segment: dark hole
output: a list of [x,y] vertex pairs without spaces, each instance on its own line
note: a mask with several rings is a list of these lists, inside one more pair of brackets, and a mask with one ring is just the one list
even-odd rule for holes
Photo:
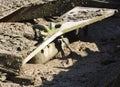
[[17,49],[17,51],[21,51],[22,50],[19,46]]
[[60,28],[61,26],[61,24],[57,24],[56,26],[55,24],[55,28]]
[[44,53],[44,50],[41,50],[41,53]]

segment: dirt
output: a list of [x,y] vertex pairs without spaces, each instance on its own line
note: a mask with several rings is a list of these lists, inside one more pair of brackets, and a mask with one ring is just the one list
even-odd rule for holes
[[9,77],[6,81],[2,82],[0,82],[1,87],[32,87],[36,86],[45,87],[112,87],[111,82],[113,82],[116,77],[120,72],[120,38],[120,18],[112,17],[107,19],[88,26],[88,35],[84,37],[84,29],[81,29],[78,36],[76,40],[73,41],[70,45],[72,52],[67,48],[64,51],[65,55],[60,56],[61,52],[52,60],[45,64],[26,64],[21,71],[23,76],[27,76],[33,78],[34,82],[35,81],[34,85],[29,83],[25,84],[25,81],[18,82],[18,81],[9,80]]
[[[5,64],[3,65],[7,64],[8,66],[13,64],[14,67],[15,63],[14,65],[13,63],[15,59],[15,61],[19,61],[19,62],[29,54],[30,54],[30,52],[36,48],[35,45],[35,44],[39,43],[35,40],[34,41],[35,37],[35,34],[31,24],[29,23],[0,23],[0,60],[1,60],[0,64]],[[11,62],[11,63],[9,62],[10,60]],[[7,61],[5,62],[2,61]]]
[[[17,56],[17,55],[21,57],[21,58],[26,56],[28,54],[26,53],[25,55],[24,51],[29,49],[30,46],[32,51],[35,47],[34,47],[37,42],[37,41],[34,40],[35,36],[34,38],[35,34],[34,31],[32,27],[33,26],[29,24],[19,23],[0,23],[0,45],[1,53],[4,52],[2,53],[6,52],[7,55],[7,53],[12,54]],[[9,28],[9,32],[8,30]],[[22,51],[24,52],[21,52]]]
[[[27,80],[21,79],[17,79],[9,73],[6,80],[2,80],[0,76],[0,87],[36,87],[34,86],[43,87],[112,87],[112,83],[120,72],[120,22],[120,18],[115,17],[111,17],[103,21],[98,22],[94,24],[87,26],[88,30],[88,36],[84,35],[85,31],[84,30],[86,29],[80,29],[78,36],[74,37],[73,36],[75,35],[71,35],[71,39],[74,39],[70,45],[71,51],[67,47],[64,51],[63,49],[64,55],[60,51],[56,56],[55,58],[45,64],[31,64],[29,63],[25,65],[21,68],[21,76],[30,78],[35,82],[33,83],[25,81]],[[4,52],[11,55],[12,54],[13,56],[22,58],[26,56],[32,50],[34,49],[34,45],[37,43],[34,39],[34,35],[33,30],[30,23],[27,24],[23,23],[0,23],[0,52],[2,53]],[[0,18],[2,18],[5,14],[9,12],[13,12],[18,7],[25,6],[23,5],[30,4],[35,4],[31,1],[37,2],[39,0],[27,0],[23,2],[25,3],[20,3],[24,0],[18,0],[20,1],[14,0],[3,0],[1,1],[0,2]],[[99,9],[97,14],[95,14],[92,11],[88,12],[90,16],[86,17],[89,18],[94,17],[100,15],[102,15],[100,10]],[[80,12],[77,16],[80,18],[83,14],[89,15],[85,12]],[[62,20],[65,20],[73,18],[74,14],[73,14],[69,16],[71,17],[66,17]],[[0,59],[1,63],[2,63],[3,58]],[[45,2],[48,0],[43,0],[41,1]],[[83,18],[80,19],[87,19],[82,16]],[[8,26],[10,30],[8,32]],[[12,9],[12,11],[10,10],[8,9]],[[28,53],[26,53],[26,49],[27,51]],[[70,3],[72,2],[67,1]],[[5,12],[1,12],[4,11],[5,9]],[[30,49],[29,47],[31,47],[31,50]],[[77,1],[79,0],[74,0]],[[75,20],[77,19],[72,19]],[[23,52],[20,51],[22,50]]]

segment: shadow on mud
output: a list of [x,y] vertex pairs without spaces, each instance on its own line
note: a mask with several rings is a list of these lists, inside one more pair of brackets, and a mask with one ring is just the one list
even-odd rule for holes
[[[120,33],[120,18],[116,18],[112,17],[114,18],[110,18],[103,21],[98,22],[89,26],[88,27],[88,35],[84,37],[84,33],[87,32],[83,30],[85,29],[80,29],[80,31],[78,37],[80,41],[80,42],[84,42],[88,43],[88,47],[90,43],[95,43],[99,51],[93,51],[90,49],[86,47],[84,50],[87,54],[86,56],[82,56],[76,52],[72,52],[68,55],[61,59],[63,60],[67,60],[71,58],[72,60],[76,60],[73,65],[66,68],[67,71],[61,71],[59,74],[55,75],[52,81],[47,81],[43,82],[42,86],[39,87],[112,87],[112,85],[111,85],[114,80],[119,73],[120,71]],[[57,67],[60,68],[65,68],[63,67]],[[120,87],[120,84],[117,86]],[[75,40],[73,43],[76,42]],[[79,47],[78,48],[79,50]]]

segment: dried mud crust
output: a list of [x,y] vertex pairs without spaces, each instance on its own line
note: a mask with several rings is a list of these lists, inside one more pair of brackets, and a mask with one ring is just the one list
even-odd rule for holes
[[[16,23],[0,23],[0,43],[1,47],[0,45],[2,51],[0,52],[5,52],[3,51],[10,53],[8,52],[12,52],[12,54],[15,54],[20,56],[21,57],[25,57],[25,55],[27,55],[28,54],[24,52],[22,53],[21,55],[21,51],[30,50],[28,51],[33,50],[28,47],[32,47],[31,48],[33,47],[33,49],[35,45],[33,44],[36,44],[36,41],[33,40],[35,35],[31,25],[30,24]],[[24,55],[22,54],[24,53]]]
[[34,40],[33,41],[35,34],[31,24],[17,23],[0,23],[0,61],[1,61],[0,63],[5,64],[11,65],[12,63],[16,61],[17,62],[21,62],[21,60],[25,58],[32,50],[36,48],[35,45],[38,42]]

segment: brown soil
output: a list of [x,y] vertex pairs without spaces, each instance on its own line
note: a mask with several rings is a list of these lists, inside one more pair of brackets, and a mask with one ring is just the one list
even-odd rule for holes
[[88,36],[84,36],[83,34],[84,32],[83,30],[85,29],[81,29],[77,40],[71,43],[70,46],[72,48],[72,52],[71,53],[69,49],[65,49],[64,51],[65,55],[63,56],[60,55],[60,54],[56,56],[56,58],[45,64],[27,64],[23,67],[22,71],[22,75],[32,77],[35,82],[35,84],[33,85],[29,83],[28,82],[26,86],[24,81],[19,82],[15,81],[13,82],[10,80],[8,80],[4,82],[1,81],[0,83],[1,87],[23,87],[21,86],[28,87],[34,87],[34,85],[36,85],[42,87],[110,87],[112,86],[108,84],[111,84],[119,73],[120,71],[120,38],[120,18],[112,17],[103,21],[98,22],[92,25],[88,26]]

